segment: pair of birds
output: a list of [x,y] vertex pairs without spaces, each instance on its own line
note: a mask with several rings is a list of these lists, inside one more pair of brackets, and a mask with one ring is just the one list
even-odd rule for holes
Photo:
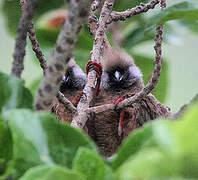
[[[124,112],[123,121],[120,128],[120,117],[123,110],[111,110],[97,114],[91,114],[86,124],[88,130],[88,134],[94,141],[98,147],[100,154],[106,157],[110,157],[117,149],[122,142],[124,138],[128,136],[130,132],[137,128],[142,126],[145,122],[161,117],[170,117],[170,109],[162,104],[150,93],[139,102],[133,104],[129,107],[124,108]],[[91,106],[97,106],[105,104],[113,103],[120,98],[126,98],[133,95],[142,90],[144,86],[142,78],[142,74],[138,67],[135,64],[131,56],[130,56],[122,50],[114,49],[110,48],[109,50],[104,52],[102,65],[103,69],[101,80],[100,92],[98,96],[94,98],[90,105]],[[70,60],[67,71],[63,79],[59,90],[74,104],[76,103],[76,97],[84,87],[86,82],[86,76],[79,66],[72,60]],[[65,109],[64,106],[55,99],[53,104],[52,111],[61,121],[71,123],[72,119],[72,114]]]

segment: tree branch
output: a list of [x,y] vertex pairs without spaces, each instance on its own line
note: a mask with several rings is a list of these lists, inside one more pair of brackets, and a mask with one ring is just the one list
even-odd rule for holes
[[23,70],[24,68],[24,61],[26,42],[27,32],[32,20],[33,16],[34,9],[36,5],[37,1],[38,0],[27,0],[27,3],[24,5],[22,13],[18,27],[16,40],[14,52],[13,57],[13,62],[12,67],[11,74],[15,75],[15,76],[20,78]]
[[156,55],[154,63],[155,65],[154,70],[150,79],[146,86],[139,92],[137,93],[133,96],[122,101],[116,105],[114,104],[108,104],[90,108],[85,111],[88,113],[89,113],[93,112],[97,114],[98,113],[104,112],[108,110],[119,109],[121,109],[139,101],[153,90],[157,83],[160,75],[162,63],[162,49],[161,51],[162,42],[163,26],[161,25],[157,27],[156,31],[155,43],[154,50],[155,48]]
[[190,102],[189,104],[186,104],[181,107],[177,113],[173,114],[173,115],[172,119],[176,119],[180,117],[186,109],[194,103],[198,101],[198,94],[196,94]]
[[90,11],[90,13],[88,17],[88,26],[90,34],[94,37],[95,37],[96,30],[98,27],[97,22],[98,24],[98,19],[97,18],[94,14],[93,11]]
[[57,95],[57,100],[58,98],[59,102],[63,104],[66,109],[72,113],[75,113],[77,111],[75,107],[73,105],[64,95],[65,94],[63,94],[59,91]]
[[65,72],[67,67],[67,64],[71,58],[74,47],[77,40],[77,36],[79,33],[81,29],[83,21],[85,21],[87,17],[88,12],[88,8],[91,4],[91,0],[80,0],[82,1],[71,0],[69,4],[68,5],[68,12],[66,20],[59,34],[58,38],[56,42],[56,45],[51,54],[49,60],[49,64],[44,78],[40,85],[38,93],[35,99],[35,105],[34,105],[36,110],[47,110],[49,109],[53,99],[57,94],[58,92],[58,88],[60,84],[62,77],[62,76]]
[[47,63],[41,50],[38,42],[36,36],[34,29],[34,26],[32,22],[31,23],[28,30],[28,35],[31,42],[33,51],[34,51],[36,56],[40,63],[40,65],[43,70],[44,76],[46,73],[47,67]]
[[[35,30],[34,32],[34,27],[32,22],[31,22],[29,27],[28,30],[28,35],[31,42],[33,51],[35,52],[36,56],[40,63],[40,65],[43,70],[44,75],[45,75],[47,68],[47,63],[41,50],[39,46],[38,39],[37,41]],[[75,113],[76,111],[76,109],[70,101],[59,91],[57,95],[57,100],[58,98],[59,102],[63,104],[65,108],[69,110],[71,113]],[[20,2],[22,10],[24,10],[24,6],[25,7],[27,3],[26,0],[20,0]]]
[[[100,58],[103,53],[103,49],[105,45],[105,31],[107,27],[106,24],[107,21],[111,12],[113,6],[114,0],[106,0],[101,11],[99,20],[98,24],[99,24],[95,35],[94,44],[91,56],[91,60],[98,63],[100,62]],[[87,120],[87,114],[85,111],[88,107],[89,109],[89,104],[91,101],[92,100],[95,87],[96,76],[96,72],[93,68],[93,70],[89,71],[88,76],[88,81],[84,89],[83,90],[83,95],[77,107],[77,113],[74,117],[71,124],[72,126],[77,127],[82,129],[84,126]]]
[[154,48],[156,53],[155,62],[154,60],[155,67],[151,77],[149,81],[145,87],[138,93],[136,94],[132,97],[126,99],[118,104],[116,108],[123,108],[130,105],[135,102],[139,101],[140,100],[145,96],[147,95],[153,90],[157,83],[160,75],[162,63],[162,50],[161,48],[162,44],[163,26],[164,25],[159,25],[156,29],[155,44]]
[[111,12],[110,19],[109,18],[108,23],[109,25],[112,21],[116,21],[120,20],[123,21],[132,16],[137,15],[141,13],[147,12],[149,10],[154,8],[160,1],[161,0],[152,0],[152,1],[146,4],[142,3],[139,3],[141,4],[135,7],[122,12],[118,12],[114,11]]
[[[37,41],[36,35],[34,30],[34,26],[32,20],[31,22],[28,29],[28,35],[31,42],[33,51],[34,51],[36,56],[40,63],[41,68],[43,69],[43,73],[45,74],[47,67],[47,63],[41,50],[39,46],[38,39]],[[27,0],[20,0],[20,3],[22,11],[24,11],[26,6],[27,6]]]
[[166,8],[166,0],[161,0],[160,4],[161,2],[161,5],[160,5],[162,9]]
[[94,11],[97,9],[98,9],[99,6],[101,2],[101,0],[94,0],[91,6],[91,10]]

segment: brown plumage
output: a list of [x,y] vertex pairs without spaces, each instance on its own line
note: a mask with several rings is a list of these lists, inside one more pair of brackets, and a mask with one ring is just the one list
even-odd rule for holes
[[[170,114],[169,108],[163,105],[151,94],[149,94],[138,103],[134,103],[129,107],[125,108],[124,120],[122,128],[122,134],[118,136],[118,128],[121,110],[117,111],[112,110],[101,113],[96,115],[93,114],[87,124],[89,130],[89,134],[98,146],[100,152],[103,156],[108,157],[112,155],[116,151],[118,147],[122,142],[124,138],[128,136],[130,132],[137,128],[141,126],[146,122],[150,120],[156,119],[158,117],[168,117]],[[140,91],[144,86],[142,80],[142,76],[140,70],[136,66],[130,56],[124,52],[120,50],[111,50],[111,52],[105,54],[104,58],[103,65],[104,70],[102,78],[102,84],[100,94],[92,103],[92,106],[96,106],[106,104],[113,103],[115,99],[121,98],[126,98]]]
[[[83,90],[85,83],[86,79],[86,75],[85,74],[81,69],[75,62],[72,58],[68,64],[68,68],[67,71],[63,77],[60,87],[61,94],[62,92],[68,100],[70,100],[74,105],[76,102],[76,98],[79,94],[81,90]],[[52,104],[51,112],[55,114],[58,119],[64,122],[66,122],[71,123],[72,119],[72,113],[65,109],[64,105],[59,102],[57,98],[55,98]]]
[[[88,130],[88,134],[94,141],[98,147],[100,154],[106,157],[110,157],[117,149],[122,142],[124,138],[128,136],[134,129],[139,127],[143,125],[147,121],[155,119],[159,117],[168,117],[170,114],[170,109],[163,105],[151,94],[143,98],[140,102],[132,104],[130,107],[125,108],[124,119],[122,129],[122,133],[120,136],[118,132],[118,127],[120,118],[121,110],[117,111],[111,110],[102,113],[96,114],[92,113],[87,121],[86,126]],[[97,106],[105,104],[114,103],[115,100],[121,97],[124,99],[135,94],[141,90],[144,86],[142,79],[142,75],[138,67],[134,63],[132,58],[128,54],[121,50],[115,50],[111,49],[105,50],[103,59],[103,72],[101,81],[101,87],[99,96],[95,98],[91,103],[90,106]],[[60,87],[60,91],[73,103],[75,103],[75,98],[83,88],[85,84],[85,75],[79,67],[72,60],[69,64],[68,69],[64,77]],[[72,114],[65,109],[64,106],[55,99],[53,103],[52,112],[62,121],[70,123],[72,120]]]

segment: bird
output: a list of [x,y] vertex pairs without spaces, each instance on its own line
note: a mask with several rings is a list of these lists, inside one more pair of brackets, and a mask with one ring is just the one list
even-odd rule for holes
[[[94,140],[98,147],[100,154],[105,157],[111,157],[116,151],[126,137],[135,129],[142,126],[146,122],[155,119],[159,117],[166,117],[170,116],[170,109],[162,104],[150,93],[139,102],[132,104],[132,105],[121,110],[110,110],[97,114],[92,113],[90,120],[87,121],[88,132],[90,137]],[[124,99],[133,96],[144,88],[144,82],[143,84],[142,74],[140,70],[135,64],[132,57],[122,49],[117,49],[109,47],[104,51],[102,66],[103,70],[101,81],[100,94],[92,101],[91,106],[99,106],[101,105],[119,102]]]
[[[77,105],[79,100],[80,100],[81,94],[86,82],[86,75],[82,70],[76,63],[74,60],[75,59],[71,59],[68,64],[68,67],[65,74],[62,78],[61,83],[59,89],[60,92],[63,93],[66,98],[75,106]],[[52,102],[51,111],[60,121],[65,122],[70,124],[72,120],[72,112],[70,112],[66,109],[65,108],[63,104],[59,102],[59,101],[56,96]]]

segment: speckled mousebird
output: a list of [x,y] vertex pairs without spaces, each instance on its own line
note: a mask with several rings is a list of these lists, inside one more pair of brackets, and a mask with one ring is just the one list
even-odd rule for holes
[[[89,130],[89,134],[95,142],[99,148],[101,154],[106,157],[110,157],[117,149],[122,142],[124,138],[128,136],[134,129],[139,127],[143,125],[147,121],[155,119],[159,117],[166,117],[170,116],[170,109],[162,104],[151,94],[150,94],[145,97],[139,102],[133,104],[129,107],[124,108],[124,114],[123,123],[121,127],[119,126],[120,120],[120,116],[123,110],[111,110],[95,115],[93,113],[87,124]],[[109,48],[105,50],[103,58],[103,72],[101,81],[101,87],[99,96],[92,102],[92,106],[96,106],[105,104],[114,103],[118,99],[122,98],[124,99],[135,94],[140,91],[141,91],[144,86],[142,78],[142,74],[138,67],[135,64],[131,56],[122,50]]]
[[[72,102],[75,106],[77,99],[75,98],[78,98],[80,93],[83,89],[85,85],[86,80],[86,76],[84,72],[81,69],[75,62],[73,59],[71,59],[68,64],[68,68],[65,74],[62,79],[59,91],[64,94],[66,98]],[[52,104],[52,106],[51,110],[56,116],[60,121],[71,123],[72,119],[72,113],[65,109],[63,104],[60,103],[57,98],[55,98]]]

